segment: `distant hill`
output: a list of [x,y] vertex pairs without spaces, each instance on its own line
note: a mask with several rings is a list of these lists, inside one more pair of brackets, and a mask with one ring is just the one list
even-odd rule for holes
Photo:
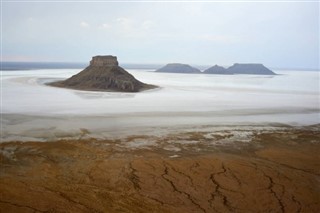
[[170,63],[161,68],[157,69],[155,72],[176,73],[195,73],[202,74],[200,73],[207,74],[220,74],[225,75],[240,74],[244,74],[265,75],[275,75],[275,73],[261,64],[242,64],[236,63],[230,67],[226,69],[224,67],[216,65],[211,67],[207,69],[202,72],[198,69],[189,65],[185,64],[175,63]]
[[213,66],[203,71],[204,74],[218,74],[227,75],[231,75],[234,73],[232,73],[225,68],[221,66],[216,65],[214,66]]
[[96,56],[92,58],[89,66],[82,71],[66,80],[57,82],[49,83],[49,85],[54,86],[81,90],[104,91],[110,91],[133,92],[137,92],[148,89],[156,88],[156,86],[143,83],[136,79],[129,73],[121,67],[118,64],[117,58],[114,56]]
[[264,66],[265,65],[259,64],[243,64],[235,63],[235,64],[228,68],[227,71],[234,74],[246,74],[263,75],[276,75],[274,72]]
[[156,70],[155,72],[175,73],[200,73],[202,72],[198,69],[186,64],[174,63],[170,63],[172,64],[168,64],[161,68]]

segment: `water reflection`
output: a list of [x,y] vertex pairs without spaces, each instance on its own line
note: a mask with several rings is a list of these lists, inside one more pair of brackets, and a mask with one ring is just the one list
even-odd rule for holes
[[134,98],[135,96],[135,94],[133,93],[129,93],[111,92],[106,92],[96,91],[98,92],[92,91],[74,91],[73,93],[83,99],[112,99],[129,98]]

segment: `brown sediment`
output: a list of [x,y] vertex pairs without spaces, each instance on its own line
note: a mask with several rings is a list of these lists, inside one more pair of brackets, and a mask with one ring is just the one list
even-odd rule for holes
[[105,140],[87,139],[78,141],[74,140],[65,140],[44,143],[34,142],[13,142],[0,144],[1,153],[0,196],[0,212],[318,212],[320,208],[319,200],[320,194],[320,157],[319,128],[286,128],[281,130],[267,131],[248,130],[240,133],[247,137],[241,138],[235,131],[177,133],[159,137],[138,135],[116,140]]

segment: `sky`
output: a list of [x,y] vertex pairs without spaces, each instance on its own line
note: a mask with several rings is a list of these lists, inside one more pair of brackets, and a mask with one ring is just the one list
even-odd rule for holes
[[166,2],[160,1],[152,2],[108,2],[98,1],[94,2],[60,1],[16,1],[2,0],[1,7],[1,61],[28,61],[89,62],[94,55],[116,55],[120,63],[151,63],[163,64],[176,62],[197,65],[218,65],[228,66],[234,63],[262,63],[268,67],[279,68],[319,69],[319,2],[313,1],[292,2],[288,1],[276,2],[237,1],[221,2]]

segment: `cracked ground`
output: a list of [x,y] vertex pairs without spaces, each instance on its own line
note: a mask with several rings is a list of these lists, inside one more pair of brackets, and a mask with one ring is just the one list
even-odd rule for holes
[[112,140],[99,140],[92,138],[77,140],[63,140],[52,142],[12,142],[0,144],[1,169],[0,174],[0,212],[133,212],[281,212],[320,212],[320,133],[319,126],[297,128],[289,127],[264,130],[251,129],[188,132],[174,133],[158,137],[152,136],[138,135]]

